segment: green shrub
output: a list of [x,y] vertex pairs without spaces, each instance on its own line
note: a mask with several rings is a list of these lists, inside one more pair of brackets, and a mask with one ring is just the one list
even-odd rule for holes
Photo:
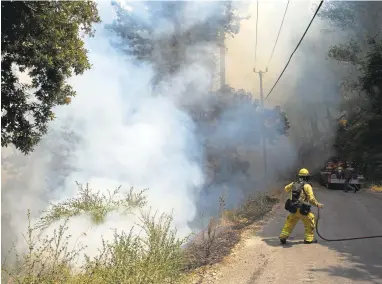
[[184,261],[184,255],[181,247],[188,239],[176,239],[176,230],[171,229],[171,224],[172,218],[167,215],[161,215],[156,221],[155,214],[143,213],[141,219],[142,225],[140,225],[146,237],[134,236],[131,232],[127,234],[123,232],[119,234],[115,232],[113,243],[104,243],[100,255],[93,259],[88,258],[84,267],[85,274],[79,275],[80,283],[89,283],[90,280],[95,279],[101,283],[127,283],[131,284],[140,283],[180,283],[182,279],[181,275],[181,271]]
[[143,190],[138,193],[134,192],[133,188],[121,198],[119,195],[121,186],[119,187],[112,192],[108,190],[108,195],[101,194],[100,192],[94,192],[90,189],[88,183],[84,188],[81,183],[77,183],[78,189],[78,193],[76,197],[55,204],[51,204],[51,207],[47,210],[43,212],[43,216],[37,226],[43,229],[52,224],[52,223],[64,218],[69,218],[85,214],[89,214],[93,223],[96,224],[100,224],[104,222],[107,214],[113,211],[121,211],[124,213],[129,213],[132,208],[141,208],[147,204],[147,200],[144,194],[145,190]]
[[[171,227],[172,217],[165,214],[159,216],[155,213],[141,211],[140,224],[141,231],[139,235],[133,235],[131,227],[130,233],[114,231],[114,241],[108,242],[103,240],[103,244],[97,256],[91,258],[85,255],[83,251],[86,247],[79,244],[70,250],[68,244],[72,236],[67,234],[68,228],[67,223],[70,218],[84,214],[91,214],[93,223],[98,224],[103,222],[107,213],[114,211],[118,211],[126,213],[133,208],[141,208],[147,203],[142,191],[137,194],[131,190],[126,196],[119,199],[117,195],[119,188],[107,197],[98,192],[94,193],[89,189],[88,185],[84,188],[78,183],[79,191],[78,196],[55,205],[48,209],[39,221],[36,226],[32,226],[28,212],[29,225],[27,234],[24,238],[28,247],[27,251],[22,253],[13,248],[10,253],[15,257],[15,261],[10,262],[4,261],[2,268],[2,280],[11,283],[125,283],[133,284],[144,283],[179,283],[183,280],[181,273],[184,266],[184,254],[181,248],[188,238],[180,239],[176,237],[176,230]],[[66,220],[50,237],[40,238],[48,227],[57,221],[62,219]],[[78,258],[82,253],[85,257],[85,262],[79,268]]]
[[[190,243],[188,237],[181,239],[177,238],[176,231],[172,226],[172,216],[164,214],[160,215],[142,209],[146,203],[146,197],[143,190],[136,194],[132,188],[125,196],[121,196],[118,188],[106,196],[91,190],[88,185],[77,184],[79,189],[76,197],[53,205],[45,212],[35,226],[32,226],[28,210],[28,231],[24,237],[28,250],[20,253],[15,247],[10,252],[14,257],[14,261],[4,261],[2,268],[2,282],[27,284],[34,283],[113,284],[117,283],[130,284],[142,284],[151,283],[155,284],[178,283],[183,283],[187,281],[185,273],[199,267],[219,262],[226,256],[240,239],[240,232],[233,226],[222,225],[221,220],[225,218],[225,195],[219,199],[220,208],[218,220],[211,219],[206,230],[200,233],[198,238]],[[128,232],[114,230],[114,239],[108,242],[102,239],[102,246],[95,257],[88,257],[83,250],[87,248],[76,241],[74,247],[69,247],[69,242],[72,237],[68,232],[68,222],[72,217],[89,214],[93,223],[98,225],[105,221],[106,214],[115,211],[127,214],[135,208],[141,211],[139,222],[136,226],[141,229],[139,234],[133,234],[133,228]],[[233,223],[244,223],[249,224],[269,211],[278,200],[264,195],[258,195],[247,200],[236,210],[232,211]],[[42,237],[47,229],[59,220],[64,220],[63,224],[53,231],[53,235]],[[83,256],[84,263],[78,264],[79,256]],[[182,249],[186,243],[190,244],[186,249]]]
[[[46,236],[41,239],[39,238],[42,232],[31,225],[30,214],[28,210],[28,230],[26,235],[23,235],[28,249],[23,253],[18,252],[14,246],[9,253],[14,259],[11,263],[5,260],[2,266],[2,283],[6,281],[10,283],[66,283],[70,282],[74,262],[84,247],[78,247],[71,250],[68,249],[68,243],[71,236],[69,235],[65,236],[65,232],[68,230],[67,223],[67,219],[58,229],[53,231],[53,236]],[[36,231],[41,232],[36,235]]]

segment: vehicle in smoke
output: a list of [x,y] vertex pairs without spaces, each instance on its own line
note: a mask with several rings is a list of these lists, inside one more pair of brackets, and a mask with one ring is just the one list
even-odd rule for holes
[[345,183],[345,168],[351,171],[351,179],[349,182],[350,184],[355,185],[360,189],[364,183],[364,178],[362,174],[360,174],[354,164],[349,161],[343,162],[344,160],[339,157],[334,156],[329,159],[325,164],[324,168],[320,172],[320,178],[319,180],[321,185],[324,185],[327,189],[333,188],[336,186],[342,189]]

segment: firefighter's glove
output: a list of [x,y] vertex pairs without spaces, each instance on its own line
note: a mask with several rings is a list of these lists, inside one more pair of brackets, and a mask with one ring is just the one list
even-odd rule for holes
[[325,204],[319,203],[317,207],[321,209],[325,206],[323,205]]

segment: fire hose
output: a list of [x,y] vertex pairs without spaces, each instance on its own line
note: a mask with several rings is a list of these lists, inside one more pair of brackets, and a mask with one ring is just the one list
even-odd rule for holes
[[358,240],[365,239],[382,238],[382,235],[367,236],[357,237],[347,238],[333,239],[329,239],[324,237],[319,233],[318,228],[320,217],[320,208],[318,208],[317,218],[316,223],[316,231],[318,236],[322,239],[328,242],[343,241]]

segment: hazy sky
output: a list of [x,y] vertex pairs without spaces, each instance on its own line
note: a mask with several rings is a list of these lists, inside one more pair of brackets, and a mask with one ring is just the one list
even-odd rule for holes
[[[228,50],[226,56],[226,65],[227,83],[233,87],[238,89],[243,88],[254,93],[257,97],[259,94],[259,75],[252,72],[255,61],[256,15],[256,2],[253,0],[249,11],[251,18],[242,22],[240,33],[234,37],[226,40]],[[314,10],[319,1],[306,1],[296,0],[290,2],[283,26],[273,58],[269,66],[268,72],[263,76],[264,93],[267,94],[281,72],[294,48],[297,44],[314,13]],[[256,68],[264,71],[267,66],[277,35],[285,9],[287,1],[269,1],[259,0],[259,6],[257,60]],[[268,101],[277,103],[279,99],[280,88],[276,88]],[[297,51],[290,64],[286,72],[293,72]],[[280,85],[288,83],[281,79]],[[310,37],[308,32],[306,38]]]

